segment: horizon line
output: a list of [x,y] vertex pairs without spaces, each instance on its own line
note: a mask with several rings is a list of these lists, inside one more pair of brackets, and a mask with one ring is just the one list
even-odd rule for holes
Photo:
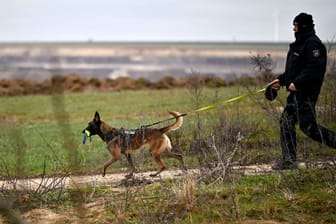
[[99,41],[89,40],[59,40],[61,41],[55,40],[40,40],[32,41],[34,40],[20,41],[14,41],[0,40],[0,44],[157,44],[172,44],[170,43],[177,44],[252,44],[287,44],[292,41],[240,41],[234,40],[234,41],[206,40],[151,40],[110,40],[112,41],[106,40]]

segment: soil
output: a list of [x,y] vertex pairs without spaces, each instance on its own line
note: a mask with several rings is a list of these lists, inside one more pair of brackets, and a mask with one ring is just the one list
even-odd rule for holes
[[[132,179],[125,179],[126,173],[119,173],[107,174],[104,178],[100,175],[73,176],[63,177],[37,178],[33,178],[15,181],[15,188],[24,191],[33,191],[38,188],[50,186],[51,183],[58,183],[60,187],[71,189],[82,187],[108,186],[112,192],[125,193],[129,186],[130,187],[152,184],[163,180],[183,178],[191,177],[196,179],[200,177],[201,171],[198,169],[189,169],[188,171],[176,170],[166,170],[156,177],[150,177],[150,172],[137,172]],[[32,223],[42,224],[71,223],[110,223],[111,221],[106,217],[105,208],[107,202],[103,199],[98,199],[83,204],[81,208],[85,210],[85,217],[79,217],[79,211],[74,211],[66,209],[59,209],[55,210],[44,208],[33,209],[21,214],[22,218]],[[242,175],[263,175],[275,172],[271,168],[271,164],[259,164],[261,165],[239,166],[231,166],[230,169],[232,172],[236,172]],[[239,223],[248,224],[276,224],[281,222],[269,220],[265,221],[259,220],[246,220]],[[13,188],[13,182],[9,180],[1,180],[0,185],[4,190]],[[300,163],[298,168],[303,168],[308,166],[310,164]],[[330,163],[320,163],[314,165],[317,166],[331,165]],[[6,223],[0,216],[0,224]]]
[[[154,178],[150,177],[150,172],[137,172],[132,179],[125,179],[126,173],[119,173],[107,174],[104,178],[100,175],[71,176],[65,177],[33,178],[22,179],[13,181],[9,180],[4,180],[0,181],[0,186],[4,189],[11,189],[15,186],[16,189],[23,191],[35,191],[39,188],[44,187],[49,187],[53,184],[57,183],[60,186],[52,186],[55,187],[73,189],[81,187],[109,186],[112,192],[124,193],[128,187],[150,184],[164,180],[181,178],[186,177],[198,177],[201,171],[197,169],[189,169],[188,171],[176,170],[168,170],[161,173],[161,174]],[[21,214],[22,219],[32,223],[42,224],[71,223],[94,223],[98,222],[105,223],[109,223],[109,220],[105,216],[105,209],[106,203],[102,198],[94,201],[86,203],[82,205],[85,210],[85,217],[78,217],[78,211],[63,210],[61,209],[54,210],[45,208],[37,208]],[[261,166],[261,169],[254,167],[248,168],[245,170],[254,170],[260,173],[269,171],[269,167],[265,166]],[[0,217],[0,224],[7,222]],[[235,167],[235,170],[242,170],[242,167]],[[247,223],[261,223],[256,221],[255,221]],[[267,222],[271,224],[276,222]],[[268,170],[264,170],[265,167]]]
[[[201,171],[198,169],[191,169],[184,171],[178,169],[176,170],[166,170],[156,177],[150,177],[151,172],[139,172],[135,174],[133,178],[126,181],[125,177],[127,173],[119,173],[107,174],[103,177],[100,175],[87,175],[77,176],[59,177],[59,176],[44,178],[31,178],[15,180],[15,182],[8,180],[0,180],[0,186],[4,189],[12,189],[14,185],[17,190],[34,191],[38,188],[43,187],[47,187],[53,184],[57,183],[59,186],[67,189],[71,189],[79,187],[106,186],[117,187],[128,181],[128,183],[135,181],[149,184],[163,180],[172,179],[176,179],[188,176],[194,177],[199,176]],[[259,164],[261,165],[239,166],[234,166],[229,168],[234,172],[239,173],[243,175],[263,175],[274,172],[269,164]],[[303,167],[304,166],[303,162],[300,166]]]

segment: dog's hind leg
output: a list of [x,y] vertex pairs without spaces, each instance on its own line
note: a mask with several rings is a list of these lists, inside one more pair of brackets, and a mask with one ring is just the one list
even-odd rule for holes
[[171,152],[170,149],[167,149],[164,154],[166,156],[169,158],[174,158],[178,160],[179,160],[179,161],[181,165],[184,170],[187,170],[187,168],[184,161],[183,156],[180,154]]
[[125,176],[125,178],[129,178],[133,177],[133,175],[136,169],[135,168],[132,158],[130,153],[125,154],[126,157],[129,164],[130,164],[131,168],[131,172]]
[[172,147],[170,139],[166,136],[165,135],[165,140],[166,140],[163,145],[164,149],[163,153],[162,151],[162,156],[164,156],[170,158],[174,158],[178,160],[179,160],[179,161],[181,165],[184,170],[187,170],[187,168],[184,162],[183,157],[181,154],[175,153],[171,151],[172,149]]

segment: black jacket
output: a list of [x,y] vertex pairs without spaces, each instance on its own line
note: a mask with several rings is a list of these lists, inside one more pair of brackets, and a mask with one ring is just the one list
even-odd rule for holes
[[287,90],[290,84],[293,82],[297,90],[297,92],[313,101],[317,101],[318,96],[323,82],[324,76],[326,69],[327,55],[325,47],[319,38],[315,35],[315,31],[313,29],[312,31],[302,34],[297,35],[296,41],[290,44],[290,48],[287,55],[286,65],[285,72],[278,76],[279,81],[281,86],[286,86]]

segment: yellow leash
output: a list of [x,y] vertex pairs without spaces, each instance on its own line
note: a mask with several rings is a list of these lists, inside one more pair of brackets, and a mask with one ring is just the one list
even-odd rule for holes
[[[201,112],[208,110],[213,109],[221,105],[232,102],[238,101],[248,96],[250,96],[265,91],[267,86],[257,91],[252,93],[248,93],[238,96],[231,98],[222,102],[219,102],[202,107],[199,108],[188,112],[186,113],[181,114],[178,116],[177,117],[182,117],[191,114]],[[152,126],[165,122],[176,119],[176,116],[168,119],[155,122],[150,124],[140,126],[143,128],[151,127]]]
[[[186,113],[181,114],[178,116],[176,117],[180,117],[185,116],[189,114],[196,113],[212,109],[216,108],[221,105],[232,102],[238,101],[248,96],[249,96],[260,93],[260,92],[264,92],[269,84],[267,86],[257,91],[252,93],[248,93],[238,96],[231,98],[222,102],[219,102],[202,107],[199,108]],[[150,124],[146,125],[142,125],[141,128],[146,128],[159,124],[163,122],[169,121],[177,118],[175,117],[160,121]],[[92,141],[91,137],[91,133],[87,130],[85,130],[82,143],[85,144],[87,137],[90,137],[90,141]]]
[[238,101],[248,96],[250,96],[258,93],[263,92],[266,90],[266,87],[263,88],[257,91],[252,93],[248,93],[238,96],[231,98],[222,102],[218,102],[210,105],[205,106],[189,112],[185,114],[196,113],[208,110],[213,109],[221,105],[232,102]]

